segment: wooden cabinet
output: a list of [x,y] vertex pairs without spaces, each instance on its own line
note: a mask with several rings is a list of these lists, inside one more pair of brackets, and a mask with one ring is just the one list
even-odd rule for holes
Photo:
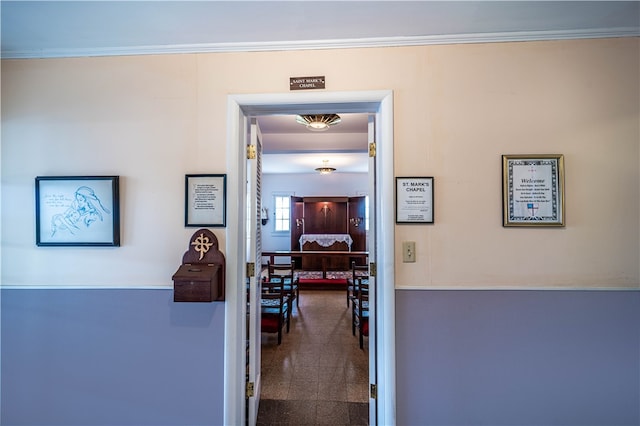
[[[291,241],[290,250],[295,251],[366,251],[366,196],[352,197],[334,196],[336,197],[291,197]],[[307,234],[348,234],[352,240],[350,247],[341,242],[334,247],[323,246],[316,244],[302,247],[300,243],[301,236]],[[311,256],[306,256],[301,264],[296,264],[296,267],[309,270],[321,270],[323,264],[329,270],[346,270],[350,268],[349,260],[338,257],[331,257],[328,264],[327,258],[319,258],[315,259]]]
[[335,197],[318,199],[315,197],[304,197],[304,221],[305,225],[304,234],[343,234],[347,233],[348,224],[347,213],[348,198],[344,197]]
[[172,277],[174,284],[174,302],[208,302],[225,300],[225,257],[219,250],[217,237],[207,229],[200,229],[194,233],[189,242],[189,249],[183,254],[182,263]]
[[216,264],[182,264],[172,278],[174,282],[174,302],[210,302],[218,300],[224,300],[224,284],[220,278],[220,265]]
[[348,203],[348,232],[353,240],[352,251],[367,251],[368,249],[366,242],[367,235],[366,224],[366,219],[368,215],[366,213],[366,196],[360,196],[358,197],[350,197]]

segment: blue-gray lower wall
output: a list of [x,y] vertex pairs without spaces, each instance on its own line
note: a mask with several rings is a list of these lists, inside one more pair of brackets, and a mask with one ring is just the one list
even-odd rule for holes
[[397,421],[402,425],[640,425],[640,291],[397,291]]
[[172,290],[6,290],[1,291],[1,425],[222,425],[223,407],[224,303],[174,303]]
[[[397,419],[399,425],[636,425],[640,424],[640,291],[396,291],[397,361]],[[223,418],[223,383],[224,303],[173,304],[171,290],[5,290],[1,290],[1,425],[221,425]]]

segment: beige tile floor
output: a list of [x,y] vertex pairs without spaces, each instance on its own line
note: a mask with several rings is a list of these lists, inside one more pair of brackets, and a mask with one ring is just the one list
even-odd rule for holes
[[[290,332],[283,334],[282,343],[278,346],[276,334],[263,333],[261,354],[262,388],[258,424],[294,423],[301,424],[367,424],[368,396],[368,341],[366,337],[364,350],[359,348],[358,338],[351,333],[351,308],[346,306],[345,290],[304,290],[300,292],[299,307],[293,310]],[[284,412],[294,415],[285,418]]]

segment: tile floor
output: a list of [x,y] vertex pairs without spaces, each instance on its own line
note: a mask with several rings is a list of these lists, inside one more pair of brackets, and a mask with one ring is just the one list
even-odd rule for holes
[[277,345],[276,334],[263,333],[261,357],[262,387],[257,425],[310,424],[353,425],[368,425],[368,340],[365,336],[365,350],[360,349],[357,336],[353,336],[351,330],[351,309],[346,304],[345,290],[309,290],[301,289],[298,309],[294,307],[290,332],[283,334],[281,345]]

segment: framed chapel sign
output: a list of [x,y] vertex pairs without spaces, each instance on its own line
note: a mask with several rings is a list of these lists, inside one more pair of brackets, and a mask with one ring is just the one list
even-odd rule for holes
[[564,226],[564,159],[562,154],[543,154],[541,155],[502,155],[503,187],[503,226]]
[[396,177],[396,223],[434,223],[434,217],[433,210],[434,198],[433,187],[434,177]]

